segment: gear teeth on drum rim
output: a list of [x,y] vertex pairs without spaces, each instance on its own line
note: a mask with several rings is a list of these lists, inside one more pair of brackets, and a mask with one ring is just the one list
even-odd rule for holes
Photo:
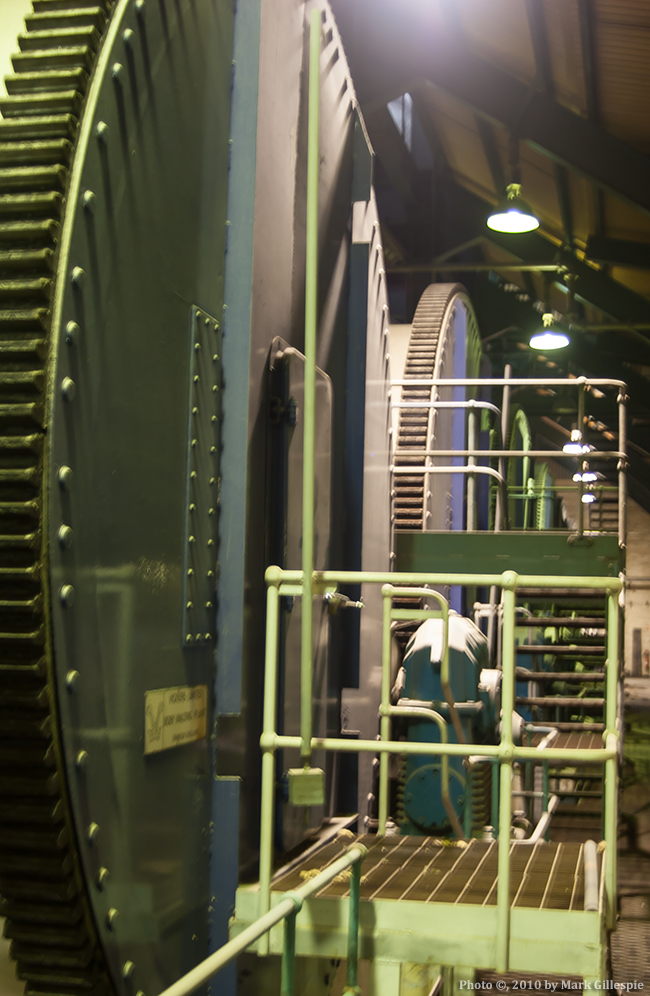
[[6,79],[7,96],[0,96],[0,424],[0,896],[0,911],[26,996],[109,996],[113,991],[92,918],[79,863],[58,731],[52,645],[47,616],[42,517],[43,512],[46,372],[56,254],[71,160],[89,77],[113,7],[109,0],[34,0],[12,61],[15,73]]

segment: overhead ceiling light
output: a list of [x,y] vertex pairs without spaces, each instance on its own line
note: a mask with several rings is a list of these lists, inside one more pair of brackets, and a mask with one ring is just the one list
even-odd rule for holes
[[583,443],[582,438],[582,432],[578,429],[571,429],[571,441],[563,446],[563,452],[571,454],[579,455],[590,452],[593,448],[588,444]]
[[529,204],[520,197],[521,187],[520,183],[509,183],[506,189],[506,196],[502,198],[487,219],[487,225],[490,229],[505,233],[521,233],[533,231],[539,227],[539,220],[533,212]]
[[542,330],[531,337],[529,344],[532,348],[546,351],[558,349],[566,347],[570,342],[569,337],[563,333],[552,329],[553,321],[553,317],[552,313],[548,312],[543,315],[543,326]]

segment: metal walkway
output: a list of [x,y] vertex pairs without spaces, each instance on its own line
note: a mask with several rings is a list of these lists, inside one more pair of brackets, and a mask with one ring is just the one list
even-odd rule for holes
[[[382,900],[447,903],[495,906],[497,889],[497,845],[495,841],[443,842],[434,838],[409,836],[391,837],[364,836],[357,839],[368,848],[361,880],[361,901]],[[583,844],[538,842],[532,846],[514,841],[511,847],[511,906],[537,909],[582,910],[584,897]],[[339,837],[284,874],[279,872],[272,884],[273,891],[283,893],[298,887],[315,872],[342,855],[350,841]],[[349,895],[347,879],[332,883],[317,895],[322,898],[343,898]]]

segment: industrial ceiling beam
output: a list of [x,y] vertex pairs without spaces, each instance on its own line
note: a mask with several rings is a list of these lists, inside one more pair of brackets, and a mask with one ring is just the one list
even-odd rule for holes
[[456,59],[446,56],[432,58],[426,77],[428,84],[449,94],[489,121],[502,125],[528,144],[556,162],[592,180],[607,191],[650,214],[650,186],[647,181],[650,170],[650,159],[596,126],[563,107],[545,93],[533,90],[525,84],[469,53],[456,54]]
[[474,116],[477,129],[488,165],[497,197],[502,196],[505,190],[506,182],[498,149],[492,126],[489,122],[476,113]]
[[650,268],[650,244],[627,240],[612,238],[601,235],[593,235],[588,238],[586,249],[586,254],[589,259],[617,266],[629,267]]
[[587,114],[589,120],[596,122],[598,118],[598,100],[594,53],[593,0],[578,0],[579,27],[581,44],[581,49],[586,100]]
[[430,263],[414,264],[401,264],[387,267],[387,272],[416,273],[458,272],[495,272],[499,271],[512,272],[563,272],[567,269],[563,264],[549,263],[507,263],[491,262],[487,263],[441,262],[434,261]]
[[525,0],[526,9],[537,72],[536,84],[540,90],[552,95],[553,91],[553,76],[545,20],[544,5],[537,0]]
[[574,235],[573,216],[568,174],[566,170],[563,166],[556,162],[554,165],[554,174],[556,190],[563,232],[564,244],[569,248],[573,248],[574,240]]
[[650,302],[605,274],[577,258],[571,253],[559,249],[538,233],[512,234],[500,233],[487,229],[485,222],[487,203],[458,185],[449,182],[449,201],[459,225],[459,234],[469,238],[472,234],[482,230],[489,241],[523,263],[561,263],[577,276],[574,287],[576,298],[597,308],[605,314],[625,323],[644,323],[650,321]]
[[[573,253],[562,251],[538,233],[515,234],[499,233],[488,229],[485,223],[488,203],[462,187],[448,175],[445,179],[445,208],[454,219],[454,234],[458,243],[482,235],[493,244],[507,251],[515,261],[530,265],[562,264],[576,275],[574,289],[576,298],[595,307],[604,314],[623,323],[650,323],[650,302],[611,278],[603,272],[578,259]],[[409,208],[413,203],[414,176],[418,172],[385,105],[370,111],[366,120],[371,141],[395,188]],[[425,134],[434,141],[433,128],[428,128]]]
[[412,92],[423,81],[454,98],[492,123],[500,125],[553,160],[596,182],[602,188],[650,215],[650,159],[601,129],[595,121],[588,121],[557,103],[553,98],[482,59],[440,29],[427,4],[407,18],[400,5],[377,4],[375,0],[334,0],[334,9],[344,37],[358,35],[363,24],[363,44],[349,46],[351,68],[365,115],[368,103],[379,104],[407,91]]

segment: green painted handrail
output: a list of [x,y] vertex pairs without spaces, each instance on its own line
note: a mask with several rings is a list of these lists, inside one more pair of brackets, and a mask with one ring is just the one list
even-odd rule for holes
[[314,565],[315,436],[316,355],[318,267],[318,197],[319,175],[319,102],[322,11],[317,8],[312,11],[310,26],[307,181],[305,301],[304,355],[303,442],[302,537],[303,591],[301,625],[301,754],[305,766],[309,766],[311,754],[312,710],[313,618],[312,577]]
[[[283,920],[292,923],[285,935],[285,942],[289,938],[283,957],[282,996],[293,996],[293,988],[295,949],[295,919],[305,900],[316,894],[349,868],[358,867],[367,854],[367,848],[359,843],[353,843],[344,854],[303,885],[283,895],[277,904],[189,972],[163,991],[159,996],[188,996],[216,974],[254,943],[267,935],[272,928]],[[359,889],[351,890],[350,901],[349,932],[358,931],[359,913]],[[351,941],[348,948],[349,953],[354,950]],[[356,976],[356,963],[353,970]]]
[[[544,748],[546,762],[605,763],[605,885],[607,925],[614,924],[616,905],[616,804],[618,785],[617,687],[619,678],[618,639],[618,597],[623,585],[620,578],[528,576],[509,571],[499,575],[433,574],[325,571],[313,573],[313,593],[335,590],[338,584],[380,584],[385,586],[383,625],[381,740],[365,740],[310,737],[310,751],[319,750],[379,754],[382,783],[386,780],[389,755],[464,757],[479,753],[499,764],[499,806],[496,971],[505,971],[509,965],[511,776],[514,760],[539,760],[538,749],[514,744],[512,723],[515,695],[515,592],[520,587],[591,589],[606,592],[608,607],[607,654],[606,676],[607,706],[603,748],[593,749]],[[392,586],[398,584],[420,589],[426,586],[456,585],[476,587],[501,587],[504,591],[504,633],[502,655],[502,699],[503,713],[500,744],[487,745],[390,741],[390,659]],[[263,732],[259,742],[263,753],[262,778],[262,816],[260,842],[260,913],[266,913],[270,905],[273,812],[275,785],[274,754],[277,749],[302,748],[303,736],[279,736],[274,729],[277,695],[279,595],[289,592],[293,595],[303,594],[303,572],[270,567],[267,571],[267,628]],[[380,792],[380,825],[385,829],[387,814],[387,792]],[[414,619],[443,615],[443,610],[412,610]],[[419,594],[442,599],[436,592],[427,588]],[[405,610],[392,610],[402,618]],[[263,953],[262,941],[258,950]]]

